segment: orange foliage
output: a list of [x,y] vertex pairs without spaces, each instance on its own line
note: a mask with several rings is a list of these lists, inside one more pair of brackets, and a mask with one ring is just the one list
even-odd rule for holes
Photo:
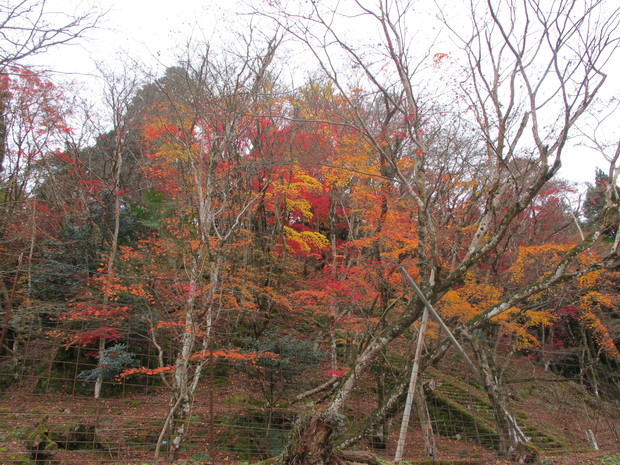
[[463,322],[467,322],[483,311],[499,303],[503,294],[503,289],[470,274],[467,277],[463,286],[448,291],[438,303],[438,309],[443,317],[447,319],[455,318]]
[[605,308],[612,308],[617,306],[619,298],[610,295],[595,291],[590,291],[579,299],[578,308],[582,311],[580,317],[581,322],[585,325],[586,329],[591,333],[594,340],[600,351],[615,360],[620,362],[620,354],[608,330],[596,315],[594,310]]
[[152,369],[145,367],[132,368],[123,370],[117,377],[117,381],[121,381],[122,379],[132,375],[143,374],[148,376],[157,375],[162,373],[173,372],[177,367],[173,365]]
[[211,357],[225,359],[233,361],[255,363],[260,358],[276,359],[279,355],[269,352],[242,352],[237,349],[232,349],[228,350],[219,350],[211,352],[207,350],[198,352],[192,355],[192,359],[203,359]]

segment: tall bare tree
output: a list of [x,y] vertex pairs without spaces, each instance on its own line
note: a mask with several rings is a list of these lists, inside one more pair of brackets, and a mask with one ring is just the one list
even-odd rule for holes
[[[295,10],[278,4],[266,13],[297,38],[315,56],[323,70],[346,97],[353,86],[365,88],[371,98],[384,106],[386,115],[393,115],[390,121],[406,138],[386,144],[376,123],[359,110],[354,124],[373,146],[377,157],[387,161],[394,178],[411,201],[420,240],[416,253],[421,287],[431,303],[436,303],[485,260],[498,254],[524,213],[561,167],[562,158],[577,121],[587,112],[606,80],[605,67],[618,47],[620,9],[603,1],[562,1],[547,5],[543,2],[502,0],[469,5],[469,24],[444,16],[444,33],[450,34],[459,49],[450,53],[430,53],[432,45],[409,35],[421,14],[410,1],[382,0],[373,3],[356,0],[353,6],[314,1]],[[581,276],[618,260],[618,244],[601,245],[603,224],[593,228],[539,279],[533,279],[516,289],[506,291],[500,302],[481,311],[478,316],[455,330],[476,349],[477,365],[494,408],[502,455],[523,460],[529,453],[524,436],[509,413],[488,353],[479,342],[480,332],[497,316],[518,305],[527,306],[529,298],[559,283]],[[300,422],[283,460],[287,465],[342,463],[339,454],[331,449],[331,438],[354,387],[375,356],[419,319],[423,305],[420,299],[412,298],[406,310],[375,334],[356,360],[326,409]],[[439,114],[451,114],[477,142],[472,159],[458,158],[465,154],[448,145],[442,151]],[[354,18],[376,32],[370,39],[372,46],[366,46],[344,35],[346,21]],[[608,193],[604,212],[614,209],[610,193],[617,176],[617,157],[610,160]],[[577,259],[592,247],[605,249],[597,260],[586,263]],[[455,78],[440,90],[432,81],[441,82],[437,74],[431,77],[432,68],[444,67],[441,75]],[[358,70],[353,80],[336,57],[348,59],[346,66]],[[449,207],[459,203],[468,210],[464,216]],[[470,188],[449,189],[455,178]],[[456,157],[469,171],[454,171]],[[448,227],[457,227],[464,233],[448,236]],[[350,106],[356,110],[356,101],[350,99]]]

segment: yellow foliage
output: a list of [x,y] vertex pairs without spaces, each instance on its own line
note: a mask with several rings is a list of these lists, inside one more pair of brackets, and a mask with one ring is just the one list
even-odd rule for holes
[[452,290],[445,294],[441,302],[441,313],[446,317],[451,316],[455,316],[462,321],[467,321],[474,317],[478,313],[475,307],[468,302],[463,294],[460,291]]
[[302,221],[307,221],[313,219],[312,204],[304,195],[311,194],[320,194],[323,190],[323,184],[316,178],[300,170],[294,173],[291,180],[284,179],[273,182],[273,193],[268,193],[266,198],[270,198],[274,201],[279,202],[283,201],[288,211],[294,211],[301,216]]
[[313,218],[312,208],[312,204],[307,200],[303,198],[296,199],[287,197],[285,200],[286,206],[288,211],[295,211],[299,213],[302,220],[307,221]]
[[529,327],[548,326],[555,322],[556,318],[552,313],[545,311],[537,311],[529,310],[524,313],[524,315],[528,321],[527,323]]
[[531,334],[527,330],[525,327],[519,324],[511,323],[506,323],[502,325],[506,334],[512,335],[515,339],[515,347],[517,350],[522,349],[534,348],[540,345],[539,341]]
[[321,233],[313,231],[304,231],[298,234],[304,239],[306,243],[320,250],[327,248],[330,244],[328,239]]
[[313,231],[308,231],[298,232],[288,226],[284,226],[285,235],[288,243],[292,243],[297,245],[296,249],[302,252],[307,253],[311,252],[313,248],[315,249],[322,250],[329,247],[329,240],[321,233]]
[[[440,328],[439,324],[432,320],[429,320],[427,324],[426,338],[432,340],[434,340],[438,338],[441,332],[441,328]],[[419,321],[416,325],[418,331],[421,324]]]
[[309,175],[301,173],[297,173],[295,176],[295,182],[290,184],[298,191],[302,189],[307,192],[321,193],[323,188],[323,184],[315,178]]

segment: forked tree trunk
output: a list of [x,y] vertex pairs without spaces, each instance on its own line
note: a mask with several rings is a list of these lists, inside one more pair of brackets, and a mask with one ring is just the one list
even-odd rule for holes
[[172,407],[169,413],[170,422],[169,426],[171,435],[169,454],[175,457],[181,445],[181,443],[186,433],[187,423],[191,414],[190,387],[190,358],[195,346],[196,338],[194,298],[193,294],[196,282],[192,279],[190,287],[190,296],[186,312],[185,331],[182,337],[181,349],[177,355],[176,366],[172,383],[173,389],[171,403]]
[[[172,392],[169,411],[159,436],[155,452],[155,461],[159,460],[161,447],[166,436],[170,438],[167,458],[176,458],[186,434],[191,419],[194,393],[201,378],[203,369],[209,359],[191,365],[188,360],[177,357],[178,365],[171,384]],[[202,340],[201,349],[202,353],[206,353],[211,342],[211,338],[209,334]],[[185,349],[190,342],[188,337],[183,345]],[[191,348],[195,345],[195,337],[191,342]]]
[[155,461],[159,463],[161,448],[166,437],[171,438],[169,447],[166,454],[168,458],[174,458],[177,454],[186,431],[186,425],[191,415],[191,405],[189,397],[186,393],[178,393],[175,388],[170,402],[169,410],[159,435],[154,456]]
[[[355,384],[357,376],[351,375],[346,379],[330,405],[323,413],[302,416],[296,423],[281,461],[281,465],[345,465],[350,461],[357,463],[367,463],[373,465],[379,465],[375,457],[371,454],[362,451],[348,452],[337,449],[334,443],[334,436],[344,425],[344,416],[340,413]],[[357,367],[359,372],[366,368],[372,359],[372,352],[359,357]]]
[[[220,275],[223,264],[222,254],[217,255],[210,267],[209,279],[210,285],[201,307],[196,300],[200,292],[198,283],[202,275],[202,267],[204,249],[200,249],[197,258],[191,266],[189,287],[185,313],[184,330],[181,340],[180,349],[177,355],[174,373],[170,383],[172,392],[169,412],[160,433],[154,456],[156,461],[159,460],[161,446],[165,437],[170,436],[168,458],[175,458],[187,433],[187,429],[192,415],[192,400],[196,389],[201,378],[203,369],[208,360],[197,361],[192,359],[192,355],[197,348],[202,354],[206,354],[213,341],[211,332],[215,314],[213,305],[220,280]],[[204,334],[199,339],[199,318],[204,326]]]
[[196,298],[198,294],[198,287],[197,283],[200,275],[200,268],[194,260],[190,268],[190,278],[187,302],[185,312],[184,331],[181,340],[180,349],[176,357],[174,373],[170,383],[172,392],[169,411],[159,436],[155,452],[155,461],[159,460],[160,449],[166,436],[170,435],[170,445],[167,456],[174,456],[179,449],[186,431],[186,424],[191,414],[190,383],[190,358],[196,344]]

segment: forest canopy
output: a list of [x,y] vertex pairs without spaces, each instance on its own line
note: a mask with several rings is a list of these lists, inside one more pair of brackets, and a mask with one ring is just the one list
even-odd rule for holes
[[[310,402],[325,394],[298,423],[280,461],[286,464],[339,464],[347,455],[333,443],[333,433],[347,423],[345,408],[361,378],[371,369],[384,384],[389,357],[399,358],[398,380],[379,392],[376,410],[358,439],[373,433],[402,399],[411,372],[423,373],[452,351],[461,351],[492,404],[500,454],[516,461],[528,459],[533,452],[510,411],[498,365],[505,356],[553,349],[554,356],[537,362],[559,375],[576,379],[596,396],[617,397],[619,373],[617,187],[620,140],[603,139],[591,122],[618,102],[601,101],[610,61],[617,58],[620,11],[609,2],[566,1],[561,3],[494,1],[473,5],[467,20],[456,23],[444,12],[441,40],[450,40],[451,53],[431,52],[439,39],[412,37],[417,5],[399,0],[348,3],[345,10],[333,2],[267,3],[254,12],[262,28],[240,34],[239,42],[220,49],[208,42],[187,48],[185,57],[155,77],[141,72],[139,65],[100,72],[105,94],[95,106],[110,118],[104,122],[52,77],[24,64],[27,56],[78,38],[96,24],[96,16],[83,15],[62,24],[62,34],[43,21],[31,26],[31,36],[16,36],[0,55],[0,348],[7,359],[19,361],[19,336],[34,330],[61,349],[79,346],[93,351],[93,367],[79,374],[99,400],[104,385],[135,376],[156,377],[170,401],[153,454],[178,454],[186,434],[196,391],[214,359],[229,360],[254,377],[270,414],[282,401]],[[597,170],[586,193],[558,175],[563,160],[578,138],[596,148],[609,164]],[[302,49],[312,71],[297,84],[287,80],[287,54]],[[324,385],[291,384],[318,365],[326,376]],[[44,8],[45,2],[22,2],[11,11],[22,19]],[[345,33],[356,20],[372,26],[368,42]],[[154,363],[139,360],[146,340]],[[424,350],[409,350],[418,338],[425,341]],[[12,36],[6,22],[0,29],[5,39]]]

